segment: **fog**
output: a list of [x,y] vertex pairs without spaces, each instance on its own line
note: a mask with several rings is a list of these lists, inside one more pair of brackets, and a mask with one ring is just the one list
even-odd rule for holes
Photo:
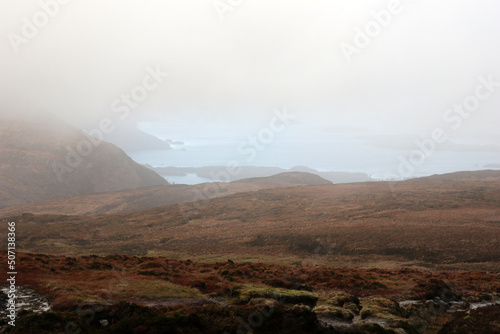
[[[285,110],[294,117],[288,130],[282,131],[282,138],[295,138],[270,143],[269,153],[286,144],[315,143],[316,156],[329,154],[357,162],[370,146],[375,151],[369,159],[380,157],[396,170],[399,155],[405,156],[420,147],[415,140],[433,140],[436,154],[428,154],[428,162],[446,158],[457,163],[456,169],[466,168],[465,160],[477,165],[500,162],[500,112],[500,78],[499,3],[495,1],[355,1],[323,0],[303,1],[279,0],[203,1],[199,0],[167,1],[29,1],[7,0],[0,3],[1,64],[0,97],[2,114],[50,113],[82,128],[95,128],[104,117],[119,122],[137,122],[142,129],[160,137],[189,142],[202,132],[205,137],[218,136],[237,144],[269,125],[277,110]],[[153,124],[174,124],[169,128],[186,129],[181,133],[163,133]],[[310,162],[312,167],[357,169],[352,166]],[[343,140],[365,144],[363,151],[349,144],[341,148]],[[337,136],[335,140],[324,140],[329,133]],[[443,129],[443,134],[432,137],[436,129]],[[456,103],[467,108],[452,109]],[[256,159],[255,164],[270,162]],[[464,152],[480,154],[464,156]]]

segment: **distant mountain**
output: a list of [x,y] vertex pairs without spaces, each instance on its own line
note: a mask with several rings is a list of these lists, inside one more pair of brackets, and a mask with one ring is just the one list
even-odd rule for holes
[[493,164],[488,164],[483,167],[485,168],[496,169],[500,169],[500,164],[496,163],[491,163]]
[[146,150],[169,150],[173,148],[170,145],[171,141],[164,141],[139,129],[136,123],[128,121],[124,121],[116,124],[116,128],[110,133],[105,135],[104,139],[109,142],[116,145],[127,152]]
[[330,171],[324,172],[318,171],[308,167],[300,166],[292,167],[291,171],[297,171],[302,172],[313,173],[323,178],[331,181],[338,184],[341,183],[348,183],[363,182],[376,181],[368,175],[364,173],[356,172],[352,172]]
[[[286,172],[303,172],[317,175],[336,184],[341,183],[349,183],[375,181],[368,175],[364,173],[350,172],[344,172],[332,171],[322,172],[309,167],[301,166],[294,167],[290,169],[286,169],[275,167],[253,166],[242,166],[238,174],[231,177],[231,181],[235,181],[243,179],[263,177],[267,177]],[[199,177],[209,179],[213,179],[218,181],[217,176],[220,172],[226,170],[226,167],[220,166],[192,167],[148,167],[160,174],[166,176],[184,176],[188,174],[195,174]]]
[[55,118],[24,120],[8,118],[4,116],[0,121],[0,208],[27,203],[97,193],[109,192],[151,186],[168,184],[165,180],[154,172],[136,163],[119,148],[113,145],[89,136],[65,123]]
[[240,180],[235,182],[245,183],[256,182],[282,182],[289,185],[332,185],[332,182],[324,179],[317,175],[309,173],[301,172],[285,172],[287,173],[282,173],[272,176],[264,178],[252,178]]
[[500,177],[500,171],[496,170],[479,170],[477,171],[462,171],[444,174],[436,174],[431,176],[418,178],[413,179],[408,181],[418,182],[421,181],[427,182],[428,180],[439,181],[460,181],[473,179],[474,180],[494,179],[498,180]]

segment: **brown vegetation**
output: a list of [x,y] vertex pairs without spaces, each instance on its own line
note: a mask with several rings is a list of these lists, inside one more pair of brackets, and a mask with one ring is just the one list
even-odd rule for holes
[[281,188],[315,184],[332,184],[318,176],[311,174],[294,172],[296,173],[284,173],[271,177],[247,179],[230,183],[211,183],[196,185],[180,185],[154,186],[108,193],[79,196],[36,203],[32,203],[0,209],[0,217],[19,215],[26,212],[37,214],[68,215],[90,215],[120,213],[144,210],[162,206],[196,201],[225,196],[238,193],[255,191],[273,188]]
[[[319,302],[341,307],[351,303],[359,304],[358,298],[376,295],[394,300],[445,298],[477,298],[486,293],[500,294],[500,281],[497,274],[480,271],[441,271],[431,272],[412,269],[386,269],[340,268],[320,266],[293,266],[264,263],[236,263],[231,260],[213,263],[198,263],[188,260],[184,261],[158,257],[140,257],[123,255],[70,257],[28,253],[19,253],[18,258],[18,285],[30,287],[51,297],[54,307],[63,307],[85,303],[115,303],[120,301],[137,302],[147,305],[155,301],[168,303],[172,299],[194,299],[203,300],[209,297],[223,297],[232,298],[235,291],[240,291],[240,299],[248,302],[251,298],[263,296],[258,287],[267,287],[269,295],[278,294],[282,291],[305,291],[304,296],[311,300],[315,294],[320,298]],[[0,261],[6,262],[6,253],[2,252]],[[0,273],[0,279],[4,280],[6,273]]]
[[[38,315],[27,312],[20,314],[16,328],[9,328],[9,332],[22,333],[50,333],[69,322],[77,324],[88,332],[111,333],[133,333],[132,329],[142,333],[154,333],[163,328],[152,319],[167,317],[170,328],[188,333],[194,316],[204,320],[196,325],[199,333],[236,333],[241,321],[264,310],[270,311],[254,329],[256,333],[267,333],[267,329],[274,333],[340,333],[319,325],[317,318],[338,319],[349,324],[350,329],[341,333],[395,333],[392,329],[404,328],[416,334],[421,322],[429,329],[438,329],[450,321],[443,333],[459,333],[452,328],[461,328],[464,320],[469,327],[481,323],[481,329],[490,328],[486,320],[492,318],[491,311],[480,311],[487,315],[484,319],[476,311],[474,321],[461,313],[451,318],[444,308],[437,313],[426,307],[422,308],[402,309],[397,301],[439,298],[446,301],[475,301],[488,300],[500,297],[500,283],[497,273],[472,271],[466,272],[432,272],[408,269],[394,269],[390,270],[315,266],[289,266],[265,263],[236,263],[230,260],[214,263],[200,263],[156,257],[141,257],[120,255],[71,257],[26,253],[19,253],[18,258],[18,285],[39,291],[51,299],[52,313]],[[352,323],[354,316],[366,321],[375,318],[387,323],[388,330],[374,324]],[[296,317],[309,319],[307,327],[302,320],[296,323],[304,330],[290,329],[286,324]],[[98,322],[103,318],[112,326],[104,329]],[[0,256],[0,261],[5,262],[7,257],[4,251]],[[0,279],[4,280],[6,275],[0,272]]]
[[385,183],[371,183],[339,185],[304,186],[264,190],[230,195],[205,201],[161,207],[139,212],[92,216],[26,215],[10,218],[18,223],[18,244],[27,251],[55,254],[90,254],[164,255],[177,258],[216,261],[222,258],[256,261],[262,260],[286,263],[300,263],[314,258],[324,265],[398,267],[411,265],[447,268],[499,268],[500,250],[497,246],[500,235],[500,173],[483,172],[480,178],[446,179],[432,178],[406,181],[395,184],[395,192]]

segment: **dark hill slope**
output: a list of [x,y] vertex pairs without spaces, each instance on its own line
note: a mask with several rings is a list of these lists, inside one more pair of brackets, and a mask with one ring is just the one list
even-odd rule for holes
[[136,163],[119,148],[111,144],[90,138],[80,131],[56,119],[27,121],[23,120],[0,119],[0,208],[27,203],[97,193],[116,191],[156,185],[163,185],[168,184],[163,178],[154,172]]

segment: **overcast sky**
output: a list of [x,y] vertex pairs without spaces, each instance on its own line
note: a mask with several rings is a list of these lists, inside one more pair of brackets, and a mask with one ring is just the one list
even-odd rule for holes
[[[123,94],[129,94],[152,70],[159,69],[170,74],[132,110],[133,119],[184,122],[231,122],[236,125],[256,124],[271,117],[273,108],[285,107],[297,116],[296,122],[328,131],[361,131],[378,145],[394,145],[387,137],[408,134],[428,136],[434,128],[458,125],[458,120],[446,123],[443,118],[448,108],[474,94],[482,76],[500,82],[500,3],[496,0],[473,1],[469,0],[404,0],[398,1],[350,0],[220,0],[164,0],[160,1],[100,0],[73,0],[61,5],[55,0],[30,1],[1,0],[0,5],[1,65],[0,88],[2,112],[16,113],[22,110],[49,111],[71,121],[95,122],[104,117],[116,117],[112,107]],[[458,143],[500,145],[500,86],[449,134]],[[357,31],[372,28],[372,37],[354,53],[346,58],[345,47],[355,47]],[[390,16],[379,14],[384,26],[375,23],[374,13],[386,13],[392,9]],[[45,15],[41,3],[47,3],[52,16]],[[39,24],[35,33],[26,25]]]

